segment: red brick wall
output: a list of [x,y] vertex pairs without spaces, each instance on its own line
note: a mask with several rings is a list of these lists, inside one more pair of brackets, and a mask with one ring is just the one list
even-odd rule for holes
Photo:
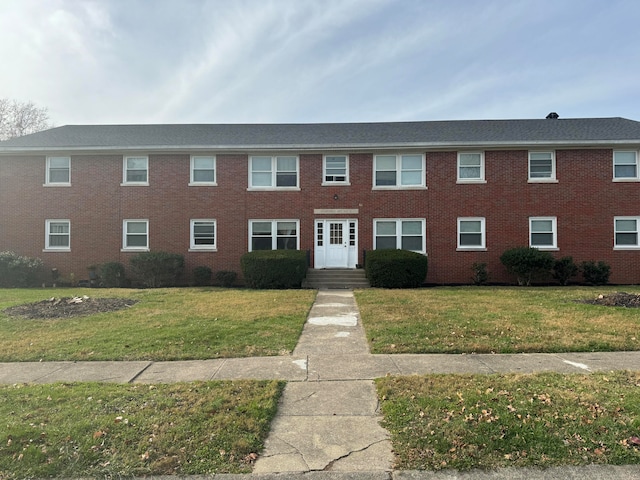
[[[70,187],[45,187],[45,155],[0,158],[0,250],[13,250],[24,255],[41,257],[49,268],[56,267],[64,277],[74,272],[76,279],[87,278],[87,266],[115,260],[127,265],[132,252],[121,252],[123,219],[149,219],[149,248],[185,254],[188,281],[195,266],[206,265],[215,270],[239,270],[239,258],[248,248],[248,220],[253,219],[300,219],[300,249],[313,251],[315,218],[357,218],[359,260],[362,264],[362,251],[373,249],[373,218],[426,218],[429,283],[468,283],[472,275],[471,264],[486,261],[493,282],[512,282],[498,260],[506,248],[528,245],[529,216],[557,216],[558,246],[557,257],[572,255],[575,261],[604,260],[612,265],[612,283],[640,283],[640,251],[613,251],[613,216],[640,215],[640,183],[612,183],[612,154],[610,149],[556,150],[557,183],[527,183],[527,150],[485,151],[485,184],[456,184],[456,151],[426,153],[427,190],[373,190],[372,153],[350,154],[350,186],[322,186],[322,154],[300,154],[300,191],[248,191],[248,155],[218,153],[216,162],[217,186],[189,186],[189,154],[149,155],[149,186],[122,186],[122,155],[72,155]],[[457,217],[486,217],[486,251],[457,251]],[[217,220],[217,252],[189,252],[190,218],[213,218]],[[45,237],[45,219],[71,219],[71,252],[43,252]],[[316,215],[314,209],[357,209],[359,214]]]

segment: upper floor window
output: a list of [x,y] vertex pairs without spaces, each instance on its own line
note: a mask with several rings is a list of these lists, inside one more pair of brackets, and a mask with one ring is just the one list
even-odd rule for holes
[[417,188],[426,186],[425,179],[425,163],[424,156],[420,154],[407,154],[403,155],[376,155],[374,158],[374,188]]
[[125,156],[124,161],[123,184],[140,185],[148,185],[148,157],[144,156]]
[[216,158],[213,156],[194,156],[191,156],[190,167],[190,185],[216,185]]
[[554,152],[529,152],[528,176],[530,182],[551,182],[556,181],[556,176],[555,157]]
[[46,230],[45,239],[45,250],[70,251],[70,220],[46,220],[45,225]]
[[530,246],[540,249],[557,249],[557,221],[556,217],[530,217],[529,222],[529,239]]
[[614,217],[614,248],[619,249],[633,249],[640,248],[640,237],[639,233],[640,221],[640,217]]
[[485,218],[481,217],[464,217],[462,218],[458,218],[458,237],[457,248],[461,250],[484,249],[486,248]]
[[250,236],[249,251],[260,250],[299,250],[299,220],[251,220],[249,223]]
[[638,160],[638,156],[636,151],[613,151],[613,176],[614,180],[639,180]]
[[400,249],[413,251],[425,254],[426,250],[425,245],[425,219],[378,219],[374,221],[374,243],[375,249]]
[[253,156],[249,158],[249,188],[256,189],[278,189],[283,188],[298,189],[298,156]]
[[348,157],[345,155],[325,155],[323,159],[323,184],[348,184],[349,180],[348,171]]
[[46,178],[45,185],[51,185],[66,186],[70,185],[70,157],[47,157],[46,162]]
[[148,220],[123,220],[123,250],[132,250],[145,251],[149,249],[149,243]]
[[473,183],[484,182],[485,179],[484,174],[484,155],[480,152],[458,152],[457,179],[458,183]]

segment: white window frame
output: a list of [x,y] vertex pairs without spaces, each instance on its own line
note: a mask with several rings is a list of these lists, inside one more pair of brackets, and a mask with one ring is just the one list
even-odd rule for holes
[[[217,186],[217,164],[215,155],[191,155],[190,160],[190,179],[189,186]],[[213,171],[213,181],[199,181],[195,180],[195,174],[196,170]],[[202,159],[212,160],[213,167],[210,169],[196,169],[195,166],[197,160]]]
[[[123,157],[123,180],[121,184],[123,186],[149,186],[149,157],[144,155],[127,155]],[[146,181],[128,181],[128,173],[129,169],[127,164],[129,159],[143,159],[146,163],[145,167],[146,177]]]
[[[45,247],[43,251],[52,251],[67,252],[71,251],[71,236],[70,219],[47,219],[45,222]],[[56,233],[51,232],[51,226],[56,223],[61,224],[67,224],[67,230],[66,234],[62,234]],[[63,246],[52,245],[51,238],[52,240],[52,236],[66,236],[68,240],[67,241],[67,245]]]
[[[420,250],[408,250],[426,255],[426,219],[422,218],[375,218],[373,221],[373,248],[377,250],[377,236],[383,236],[390,237],[393,235],[378,235],[378,223],[395,223],[395,232],[394,236],[396,241],[395,249],[402,249],[402,244],[403,234],[402,230],[403,222],[420,222],[421,226],[421,233],[422,241]],[[414,235],[405,235],[408,236],[416,236]]]
[[[323,170],[322,185],[343,185],[347,186],[350,185],[349,178],[349,156],[340,154],[324,154],[323,157]],[[327,180],[328,173],[327,172],[327,158],[335,158],[337,157],[344,158],[345,162],[345,169],[344,180]]]
[[[615,216],[614,219],[614,250],[640,250],[640,216]],[[617,235],[620,233],[634,233],[636,236],[636,244],[617,244]],[[627,230],[618,230],[618,221],[635,221],[636,228],[635,231]]]
[[[486,183],[485,176],[485,157],[484,152],[476,151],[462,151],[457,153],[457,182],[462,184],[467,183]],[[461,157],[464,155],[479,155],[480,163],[477,167],[475,166],[461,165]],[[479,168],[479,176],[466,178],[461,175],[461,168]]]
[[[71,186],[71,156],[46,156],[46,168],[45,181],[44,186]],[[51,164],[53,160],[57,160],[62,159],[68,160],[67,161],[68,180],[63,182],[57,181],[53,181],[51,177],[51,172],[52,168]]]
[[[457,222],[457,251],[486,251],[486,221],[485,217],[458,217]],[[461,235],[466,233],[472,233],[476,236],[479,233],[481,242],[480,245],[461,245]],[[480,232],[463,232],[462,229],[462,224],[465,222],[480,222]]]
[[[149,239],[149,219],[124,219],[123,222],[123,230],[122,247],[122,251],[136,251],[140,252],[149,251],[150,240]],[[127,228],[129,223],[141,223],[145,224],[146,246],[127,246],[127,237],[129,234]],[[133,233],[130,235],[142,235],[137,233]]]
[[[248,161],[248,190],[257,190],[298,191],[300,190],[300,164],[298,155],[250,155]],[[295,164],[296,184],[293,186],[277,186],[278,174],[277,166],[278,160],[282,158],[295,158]],[[271,175],[270,185],[258,186],[253,186],[253,176],[254,172],[253,167],[253,163],[254,159],[267,159],[268,157],[271,161],[270,170],[261,171],[264,173],[270,173]]]
[[[388,189],[396,190],[403,189],[426,189],[426,164],[425,155],[420,153],[406,153],[402,154],[380,154],[374,155],[373,166],[373,190],[379,189],[381,190]],[[420,184],[402,184],[402,161],[404,157],[415,157],[413,156],[421,158],[420,177]],[[396,171],[395,185],[377,185],[377,173],[380,171]],[[378,168],[378,159],[382,157],[395,157],[395,170],[382,170]],[[405,172],[415,171],[415,169],[404,169]]]
[[[528,151],[528,183],[557,183],[558,181],[556,177],[556,151],[538,150],[533,151]],[[532,156],[537,154],[549,154],[551,162],[551,171],[549,177],[540,177],[532,176],[531,167]]]
[[277,227],[278,223],[291,222],[296,224],[296,246],[295,250],[300,250],[300,223],[299,219],[251,219],[248,223],[248,250],[249,252],[253,251],[252,245],[253,233],[253,229],[252,227],[254,223],[271,223],[271,240],[272,246],[271,250],[277,250],[278,240],[279,237],[277,233]]
[[[638,152],[631,150],[613,150],[613,182],[636,182],[640,181],[640,166],[638,162]],[[635,176],[616,176],[616,166],[621,166],[623,165],[633,165],[635,168]],[[616,164],[616,153],[634,154],[634,164],[625,163],[621,164]]]
[[[529,217],[529,246],[532,248],[536,248],[539,250],[558,250],[557,235],[557,217]],[[533,238],[534,233],[552,233],[552,245],[534,245]],[[537,221],[544,221],[546,222],[551,221],[552,228],[551,232],[533,232],[533,223]]]
[[[214,219],[190,219],[190,251],[217,251],[217,221]],[[212,224],[213,226],[213,244],[196,244],[196,237],[195,228],[196,224],[203,224],[201,223]]]

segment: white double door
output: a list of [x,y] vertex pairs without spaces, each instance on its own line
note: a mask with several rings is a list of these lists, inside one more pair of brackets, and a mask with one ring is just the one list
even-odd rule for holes
[[315,268],[355,268],[357,261],[357,220],[323,220],[315,220]]

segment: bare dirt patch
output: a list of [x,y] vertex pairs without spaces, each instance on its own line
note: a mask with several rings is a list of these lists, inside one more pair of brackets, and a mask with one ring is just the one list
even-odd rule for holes
[[584,303],[596,305],[617,307],[640,308],[640,295],[636,294],[631,294],[624,292],[616,292],[606,295],[599,295],[596,299],[590,300],[579,300],[580,303]]
[[122,298],[95,298],[85,296],[81,297],[74,297],[52,298],[32,303],[14,306],[2,311],[9,316],[31,319],[49,319],[66,318],[89,315],[120,310],[131,306],[138,302],[137,300]]

